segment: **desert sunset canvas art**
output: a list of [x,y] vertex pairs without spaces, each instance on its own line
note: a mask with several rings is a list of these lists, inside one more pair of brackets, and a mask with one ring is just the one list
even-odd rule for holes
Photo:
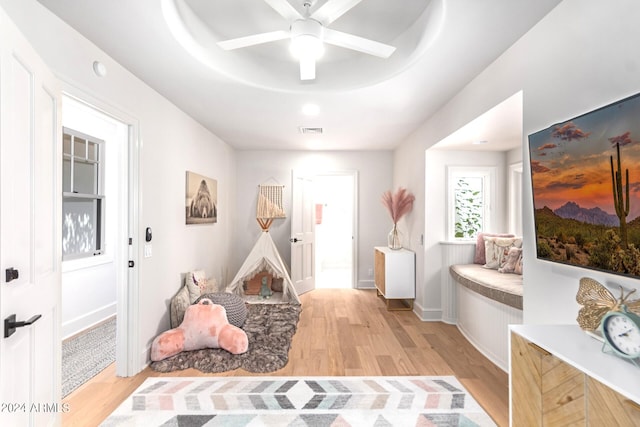
[[536,247],[538,258],[628,275],[640,277],[640,93],[562,123],[556,124],[529,136],[529,151],[537,242]]

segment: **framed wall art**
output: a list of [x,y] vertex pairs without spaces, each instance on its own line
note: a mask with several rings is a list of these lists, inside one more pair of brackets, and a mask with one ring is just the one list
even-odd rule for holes
[[217,180],[213,179],[188,171],[186,173],[186,202],[185,206],[186,216],[186,224],[208,224],[217,222]]
[[556,262],[640,278],[640,93],[632,96],[529,135],[529,147],[537,254],[538,259]]

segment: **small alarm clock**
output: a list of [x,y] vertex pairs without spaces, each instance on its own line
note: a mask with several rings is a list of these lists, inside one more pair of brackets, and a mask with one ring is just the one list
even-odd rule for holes
[[636,366],[640,367],[636,359],[640,358],[640,317],[632,312],[628,311],[626,305],[621,305],[619,309],[610,311],[603,316],[600,326],[600,331],[604,339],[603,351],[608,346],[614,354],[620,357],[631,360]]

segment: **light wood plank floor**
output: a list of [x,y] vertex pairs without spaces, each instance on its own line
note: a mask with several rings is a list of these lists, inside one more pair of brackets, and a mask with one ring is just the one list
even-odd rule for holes
[[[288,364],[283,368],[268,375],[285,376],[455,375],[499,426],[508,426],[508,376],[477,351],[460,333],[455,326],[439,322],[421,322],[411,311],[388,311],[374,290],[317,289],[301,296],[303,307],[297,331],[292,341]],[[63,400],[70,405],[70,411],[62,416],[62,426],[97,426],[149,376],[254,376],[255,374],[240,370],[219,374],[205,374],[193,369],[166,374],[159,373],[147,368],[133,378],[120,378],[115,376],[115,367],[112,365]]]

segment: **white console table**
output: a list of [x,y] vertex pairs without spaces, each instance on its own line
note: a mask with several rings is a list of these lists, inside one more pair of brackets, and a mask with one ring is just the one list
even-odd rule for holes
[[415,253],[406,249],[393,250],[387,247],[374,247],[374,280],[378,295],[383,297],[386,301],[388,310],[412,310],[415,297]]

